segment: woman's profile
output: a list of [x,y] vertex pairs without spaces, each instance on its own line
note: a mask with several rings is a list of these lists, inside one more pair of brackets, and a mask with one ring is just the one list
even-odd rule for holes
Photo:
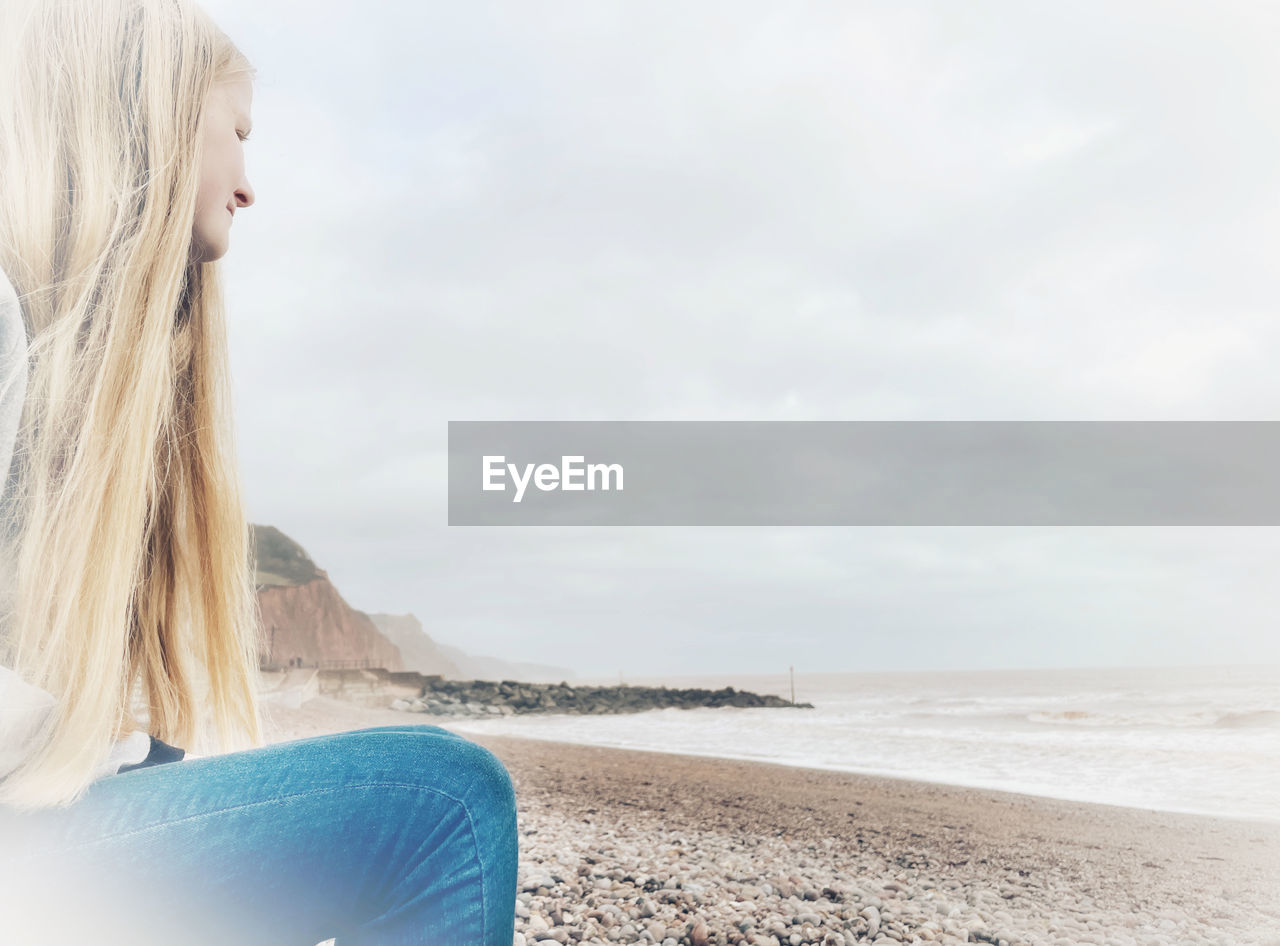
[[0,529],[0,942],[316,944],[511,944],[514,926],[516,815],[511,777],[489,750],[441,728],[405,724],[263,746],[257,704],[258,629],[251,544],[234,452],[226,330],[218,262],[228,251],[235,220],[256,201],[245,171],[243,140],[250,131],[254,68],[204,11],[188,0],[5,0],[0,6],[0,473],[5,473]]

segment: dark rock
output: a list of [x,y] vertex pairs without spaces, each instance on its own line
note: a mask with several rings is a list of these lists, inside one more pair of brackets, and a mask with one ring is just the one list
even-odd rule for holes
[[[687,709],[699,707],[739,707],[814,708],[810,703],[793,704],[779,697],[735,690],[730,687],[714,691],[700,688],[680,689],[626,685],[608,686],[571,686],[563,682],[558,684],[524,683],[516,681],[455,680],[408,671],[395,672],[374,668],[362,672],[373,691],[391,697],[414,700],[415,711],[445,715],[506,715],[531,713],[596,714],[626,713],[673,707]],[[338,677],[338,672],[322,673],[322,677]],[[334,689],[322,683],[322,690]]]

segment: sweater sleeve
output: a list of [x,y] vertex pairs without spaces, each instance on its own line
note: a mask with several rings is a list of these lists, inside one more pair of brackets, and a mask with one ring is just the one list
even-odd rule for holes
[[[6,483],[25,394],[27,371],[25,351],[26,334],[15,290],[4,272],[0,269],[0,489]],[[9,668],[0,665],[0,779],[12,771],[33,751],[33,746],[54,706],[54,697],[46,691],[29,685]],[[0,578],[4,585],[0,590],[7,601],[11,577],[6,568]]]
[[[7,481],[27,385],[27,336],[16,292],[4,271],[0,268],[0,490]],[[55,697],[47,691],[29,684],[11,669],[0,665],[0,780],[8,775],[35,752],[56,703]],[[124,767],[144,762],[151,750],[152,741],[146,733],[137,731],[116,741],[103,761],[95,770],[94,779],[117,773]],[[8,582],[10,575],[0,573],[0,581]],[[9,588],[0,589],[7,595]]]
[[9,774],[34,752],[39,736],[55,705],[55,698],[48,691],[29,685],[10,669],[0,666],[0,779]]
[[28,381],[27,342],[26,330],[15,289],[0,268],[0,489],[4,488],[11,463]]
[[[56,704],[54,696],[45,690],[28,684],[10,669],[0,666],[0,779],[4,778],[36,751],[44,728]],[[93,780],[119,773],[124,768],[138,765],[148,758],[154,743],[148,734],[139,729],[115,741],[106,757],[94,771]]]

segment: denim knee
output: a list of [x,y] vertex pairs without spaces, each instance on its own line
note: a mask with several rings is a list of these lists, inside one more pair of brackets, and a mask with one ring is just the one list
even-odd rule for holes
[[506,767],[491,751],[475,742],[462,738],[454,745],[455,763],[466,771],[468,784],[467,795],[469,804],[482,809],[491,817],[497,815],[508,815],[514,820],[516,804],[513,781]]

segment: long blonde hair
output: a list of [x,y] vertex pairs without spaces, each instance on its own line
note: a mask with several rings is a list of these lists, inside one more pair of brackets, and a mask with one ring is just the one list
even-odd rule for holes
[[0,802],[23,809],[68,804],[81,796],[116,739],[141,727],[132,709],[137,689],[146,702],[148,732],[193,752],[261,745],[256,683],[260,628],[253,574],[253,553],[234,453],[226,324],[217,263],[192,262],[191,251],[205,97],[216,82],[253,76],[255,70],[203,10],[187,0],[1,0],[0,5],[0,264],[19,294],[28,340],[29,379],[4,505],[4,543],[11,586],[0,630],[3,662],[27,682],[53,693],[58,702],[34,755],[0,784]]

